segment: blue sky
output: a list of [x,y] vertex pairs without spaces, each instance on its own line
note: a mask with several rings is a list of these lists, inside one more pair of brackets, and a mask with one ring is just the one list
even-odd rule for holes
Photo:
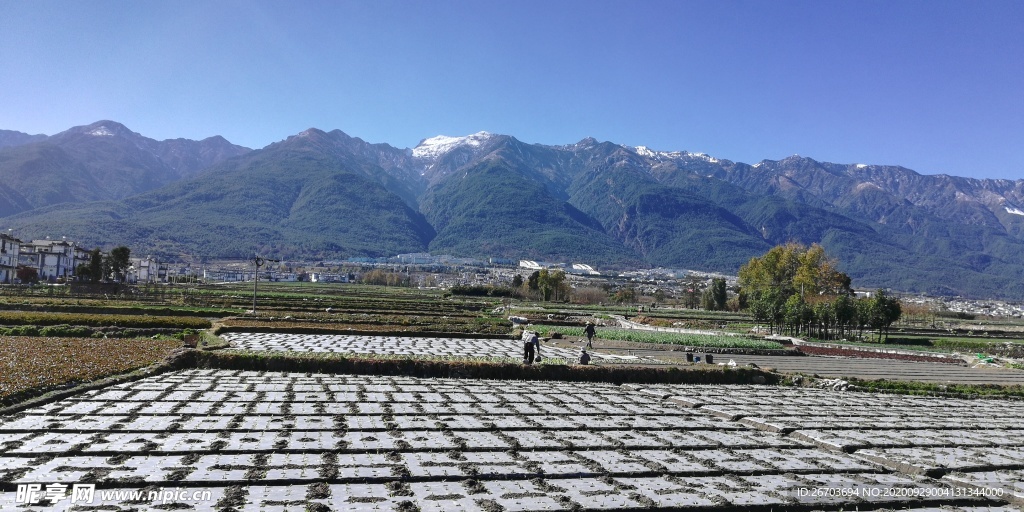
[[341,130],[369,141],[409,147],[434,134],[463,135],[483,130],[513,135],[529,143],[568,144],[586,137],[661,150],[686,150],[749,163],[797,154],[828,162],[903,165],[922,173],[1024,179],[1024,2],[1018,1],[585,1],[212,1],[0,0],[0,128],[50,134],[101,119],[113,119],[153,139],[219,136],[256,149],[311,127]]

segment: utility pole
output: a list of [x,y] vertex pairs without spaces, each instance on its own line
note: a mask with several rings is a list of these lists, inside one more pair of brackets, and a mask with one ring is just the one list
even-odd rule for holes
[[254,281],[253,304],[252,313],[255,318],[256,315],[257,298],[258,276],[259,268],[265,264],[265,259],[256,254],[252,259],[255,268],[254,277]]
[[257,298],[258,278],[259,268],[269,262],[279,262],[282,260],[276,259],[268,259],[260,257],[257,252],[250,261],[254,264],[255,269],[254,278],[253,307],[252,312],[254,317],[256,314]]

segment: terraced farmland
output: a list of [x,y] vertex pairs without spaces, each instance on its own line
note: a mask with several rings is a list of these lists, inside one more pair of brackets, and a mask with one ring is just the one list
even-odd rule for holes
[[[709,510],[867,510],[885,507],[924,510],[1001,510],[1024,503],[1024,431],[1020,422],[1024,403],[1004,400],[965,401],[754,386],[630,385],[416,378],[186,369],[90,391],[0,418],[0,505],[11,509],[17,484],[94,482],[99,490],[90,506],[108,509],[267,510],[625,510],[658,508]],[[104,489],[175,489],[210,491],[203,501],[101,500]],[[55,507],[46,502],[32,509],[59,510],[71,507],[67,498]]]

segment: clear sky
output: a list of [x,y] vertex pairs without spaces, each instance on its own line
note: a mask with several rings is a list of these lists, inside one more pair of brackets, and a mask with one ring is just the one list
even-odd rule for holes
[[431,135],[464,135],[483,130],[511,135],[529,143],[568,144],[586,137],[661,150],[686,150],[749,163],[797,154],[830,162],[904,165],[922,173],[1024,179],[1024,0],[692,1],[524,1],[368,0],[364,1],[102,0],[0,0],[0,128],[47,135],[105,118],[154,139],[222,135],[234,143],[259,148],[311,127],[340,130],[368,141],[409,148]]

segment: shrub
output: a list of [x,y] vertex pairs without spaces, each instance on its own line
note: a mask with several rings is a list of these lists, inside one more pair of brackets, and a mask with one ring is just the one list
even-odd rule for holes
[[93,334],[93,330],[85,326],[73,326],[65,324],[61,324],[57,325],[47,326],[39,329],[39,335],[47,337],[89,337]]
[[39,336],[40,333],[39,328],[33,325],[26,325],[24,326],[19,326],[10,328],[10,334],[16,336]]

